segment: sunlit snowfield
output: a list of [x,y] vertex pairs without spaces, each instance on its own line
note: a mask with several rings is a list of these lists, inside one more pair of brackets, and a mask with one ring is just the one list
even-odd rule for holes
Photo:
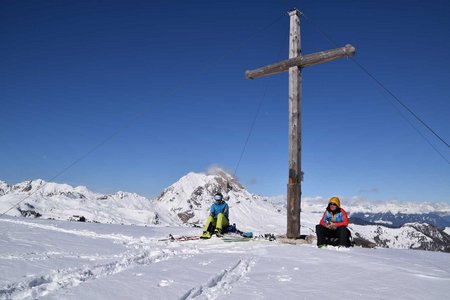
[[392,249],[338,248],[319,249],[312,245],[291,245],[261,240],[242,242],[225,242],[218,238],[180,242],[165,240],[170,233],[175,236],[200,234],[201,229],[181,227],[150,227],[85,223],[7,217],[1,218],[0,251],[0,299],[7,299],[248,299],[309,299],[328,298],[337,288],[340,296],[346,299],[446,299],[450,291],[450,255],[446,253]]

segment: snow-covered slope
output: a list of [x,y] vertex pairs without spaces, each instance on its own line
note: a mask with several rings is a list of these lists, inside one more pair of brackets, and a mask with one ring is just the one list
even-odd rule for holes
[[[60,184],[48,182],[38,179],[39,180],[27,181],[11,186],[5,184],[0,186],[4,192],[4,195],[0,197],[0,208],[2,212],[14,207],[6,214],[14,216],[37,216],[45,218],[68,220],[82,216],[87,220],[93,222],[108,223],[141,224],[159,224],[158,217],[151,202],[147,199],[134,193],[119,192],[109,195],[104,195],[91,192],[84,186],[75,187],[65,184]],[[19,202],[18,208],[14,205]]]
[[340,299],[448,299],[450,278],[450,254],[446,253],[392,249],[368,249],[357,247],[346,249],[327,248],[320,249],[312,245],[288,245],[264,240],[236,243],[227,243],[218,238],[181,242],[169,242],[166,237],[170,233],[176,236],[196,234],[199,229],[184,227],[154,227],[109,225],[50,220],[3,217],[0,222],[0,299],[107,299],[111,300],[120,299],[224,299],[228,300],[247,299],[330,299],[330,289],[337,289]]
[[10,191],[10,186],[5,182],[0,180],[0,196],[2,196],[6,194],[6,193]]
[[450,234],[450,227],[446,227],[444,230],[444,232],[448,234],[449,236]]

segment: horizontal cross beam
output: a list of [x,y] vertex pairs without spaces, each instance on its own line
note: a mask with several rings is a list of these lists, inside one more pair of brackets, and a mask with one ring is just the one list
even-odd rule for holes
[[270,65],[253,70],[246,71],[245,74],[247,79],[253,79],[284,72],[288,71],[292,67],[297,66],[302,68],[311,66],[323,63],[344,57],[352,57],[355,53],[355,48],[351,45],[347,45],[344,47],[334,49],[315,53],[303,56],[299,56]]

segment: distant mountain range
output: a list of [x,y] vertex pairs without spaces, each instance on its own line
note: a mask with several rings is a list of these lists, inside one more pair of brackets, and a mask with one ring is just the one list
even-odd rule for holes
[[[207,217],[214,193],[220,191],[224,194],[230,207],[230,222],[236,224],[238,228],[258,234],[269,233],[284,234],[286,230],[286,207],[282,198],[268,198],[250,193],[231,175],[219,168],[208,174],[189,173],[167,188],[155,199],[149,199],[134,193],[122,192],[107,195],[95,193],[86,188],[35,180],[23,182],[12,186],[0,180],[0,213],[10,210],[5,214],[11,216],[36,217],[43,218],[147,226],[201,226]],[[368,247],[378,246],[383,247],[420,249],[450,252],[450,205],[440,203],[371,202],[355,199],[351,199],[344,202],[346,211],[350,214],[350,228],[357,245]],[[313,198],[306,198],[302,199],[301,230],[302,234],[315,236],[315,225],[320,219],[328,200],[319,197]]]
[[407,223],[426,223],[434,226],[441,229],[445,229],[446,227],[450,227],[450,214],[443,212],[432,212],[420,214],[416,213],[410,214],[406,214],[398,213],[394,214],[390,212],[382,213],[368,213],[356,212],[352,213],[349,219],[350,223],[364,225],[382,225],[388,227],[394,228],[398,228],[402,226]]

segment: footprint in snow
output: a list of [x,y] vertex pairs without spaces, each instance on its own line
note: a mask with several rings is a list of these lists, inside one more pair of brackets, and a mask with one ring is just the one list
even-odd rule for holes
[[170,286],[173,282],[174,281],[170,279],[168,280],[164,280],[164,279],[160,281],[158,285],[159,287],[163,287]]
[[273,278],[280,282],[288,282],[292,280],[292,278],[290,276],[286,275],[269,275],[268,277],[271,281],[272,279]]
[[283,282],[288,282],[292,280],[292,278],[290,276],[286,275],[278,275],[277,277],[278,281]]
[[202,261],[204,262],[200,262],[199,264],[204,266],[208,265],[213,261]]

